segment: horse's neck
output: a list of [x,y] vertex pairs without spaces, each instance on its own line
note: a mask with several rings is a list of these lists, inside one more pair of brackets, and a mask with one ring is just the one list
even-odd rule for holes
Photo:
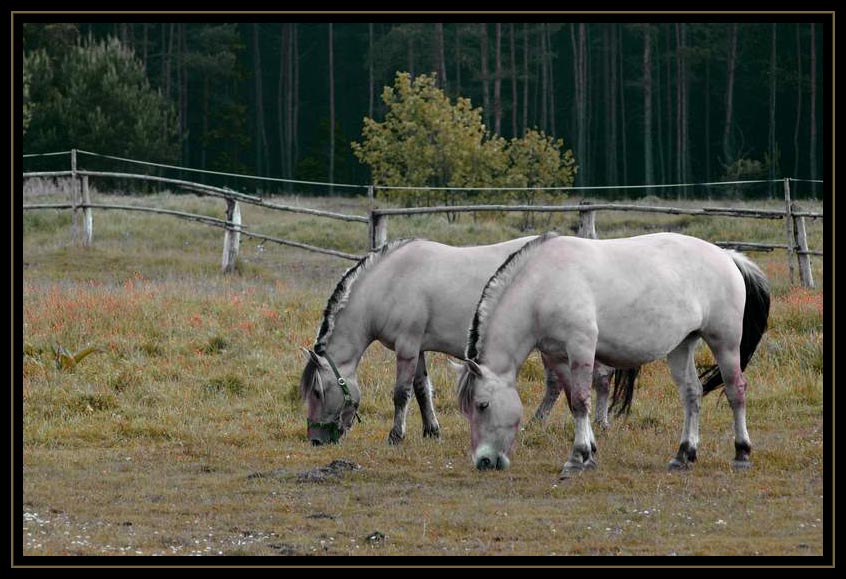
[[354,312],[343,310],[336,319],[334,328],[326,346],[326,351],[337,365],[353,371],[357,368],[359,362],[370,342],[365,324]]
[[515,375],[520,367],[528,357],[537,342],[537,338],[533,333],[532,313],[528,307],[515,308],[506,306],[497,308],[489,322],[482,360],[491,370],[500,375]]

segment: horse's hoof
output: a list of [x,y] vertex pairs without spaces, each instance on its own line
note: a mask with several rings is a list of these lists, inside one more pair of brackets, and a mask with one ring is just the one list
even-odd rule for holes
[[592,470],[596,468],[597,464],[594,458],[592,457],[585,462],[567,461],[559,475],[559,480],[565,480],[581,474],[584,470]]
[[674,472],[675,471],[685,471],[691,469],[691,463],[682,461],[677,458],[674,458],[669,462],[668,467],[668,471]]
[[436,426],[426,427],[424,425],[423,434],[423,438],[434,438],[436,439],[440,437],[440,430],[438,425],[434,425]]
[[391,430],[390,434],[389,432],[388,443],[389,445],[394,446],[399,445],[403,441],[404,437],[402,434],[400,434],[393,430]]
[[736,471],[741,471],[751,469],[752,465],[751,461],[747,460],[733,460],[732,465],[732,469]]
[[596,429],[602,431],[606,431],[611,428],[610,427],[610,422],[606,421],[595,421],[594,425],[598,428]]

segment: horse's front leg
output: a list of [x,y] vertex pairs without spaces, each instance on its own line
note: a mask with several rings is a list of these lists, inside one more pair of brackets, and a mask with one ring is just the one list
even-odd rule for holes
[[559,371],[566,374],[565,378],[559,379],[553,368],[554,364],[545,354],[541,354],[544,370],[546,390],[544,398],[534,413],[533,420],[542,421],[546,419],[554,406],[565,386],[569,381],[569,370],[566,365],[560,365]]
[[428,377],[426,362],[424,353],[420,352],[414,376],[414,391],[421,413],[423,425],[423,437],[439,438],[439,424],[435,412],[433,402],[433,389]]
[[392,445],[398,444],[404,439],[406,431],[406,419],[409,402],[412,396],[412,390],[419,357],[419,351],[408,353],[398,348],[397,353],[396,380],[393,398],[395,409],[394,422],[388,438],[388,443]]
[[560,474],[560,478],[566,479],[587,469],[592,469],[596,467],[596,462],[594,456],[596,445],[590,422],[590,389],[593,377],[593,356],[591,352],[591,355],[570,355],[570,363],[569,368],[572,381],[570,392],[569,402],[575,425],[575,432],[573,449]]

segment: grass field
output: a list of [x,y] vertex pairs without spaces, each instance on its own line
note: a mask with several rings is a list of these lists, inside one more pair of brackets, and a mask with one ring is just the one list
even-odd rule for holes
[[[430,370],[442,432],[440,440],[423,439],[417,408],[409,412],[409,435],[400,447],[388,447],[394,367],[391,353],[377,344],[370,347],[359,370],[363,419],[338,446],[312,448],[305,437],[305,411],[296,389],[304,363],[299,348],[312,344],[328,294],[350,262],[249,240],[243,243],[239,275],[219,275],[222,231],[161,216],[99,211],[94,214],[94,247],[84,251],[71,240],[69,211],[26,212],[23,222],[23,551],[25,555],[550,555],[763,555],[818,556],[823,554],[823,424],[830,411],[823,408],[823,292],[789,286],[784,253],[752,254],[774,283],[770,327],[748,369],[748,419],[754,469],[733,473],[731,413],[724,396],[711,395],[704,400],[699,461],[689,473],[666,472],[681,430],[682,409],[664,361],[645,367],[630,415],[598,434],[600,468],[562,484],[556,478],[572,443],[572,420],[562,402],[546,424],[525,424],[509,471],[480,473],[469,464],[469,425],[456,409],[455,378],[444,355],[432,355]],[[597,218],[600,237],[670,229],[713,240],[783,241],[781,221],[601,213]],[[270,212],[246,206],[243,222],[260,232],[357,253],[365,252],[366,226]],[[519,236],[522,216],[465,216],[452,225],[442,216],[391,219],[389,237],[416,235],[455,244],[483,243]],[[119,199],[223,217],[222,201],[165,194],[157,198]],[[528,416],[542,397],[541,364],[534,353],[521,372],[519,387]],[[355,462],[362,468],[314,483],[300,475],[339,458]],[[285,199],[291,202],[363,214],[364,201],[344,199]],[[73,368],[57,368],[53,348],[60,346],[72,352],[91,346],[99,348]],[[570,233],[575,215],[539,219],[537,226]],[[809,222],[810,246],[822,249],[822,222]],[[814,274],[819,288],[824,282],[821,260],[814,258]],[[40,201],[57,197],[55,192],[28,191]]]

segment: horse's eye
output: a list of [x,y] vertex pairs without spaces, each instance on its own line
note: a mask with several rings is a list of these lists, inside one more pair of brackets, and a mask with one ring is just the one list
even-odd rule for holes
[[321,399],[322,396],[320,390],[317,390],[317,389],[313,391],[315,398],[320,399]]
[[479,411],[483,411],[488,408],[490,403],[486,401],[487,402],[482,402],[478,404],[478,407]]

